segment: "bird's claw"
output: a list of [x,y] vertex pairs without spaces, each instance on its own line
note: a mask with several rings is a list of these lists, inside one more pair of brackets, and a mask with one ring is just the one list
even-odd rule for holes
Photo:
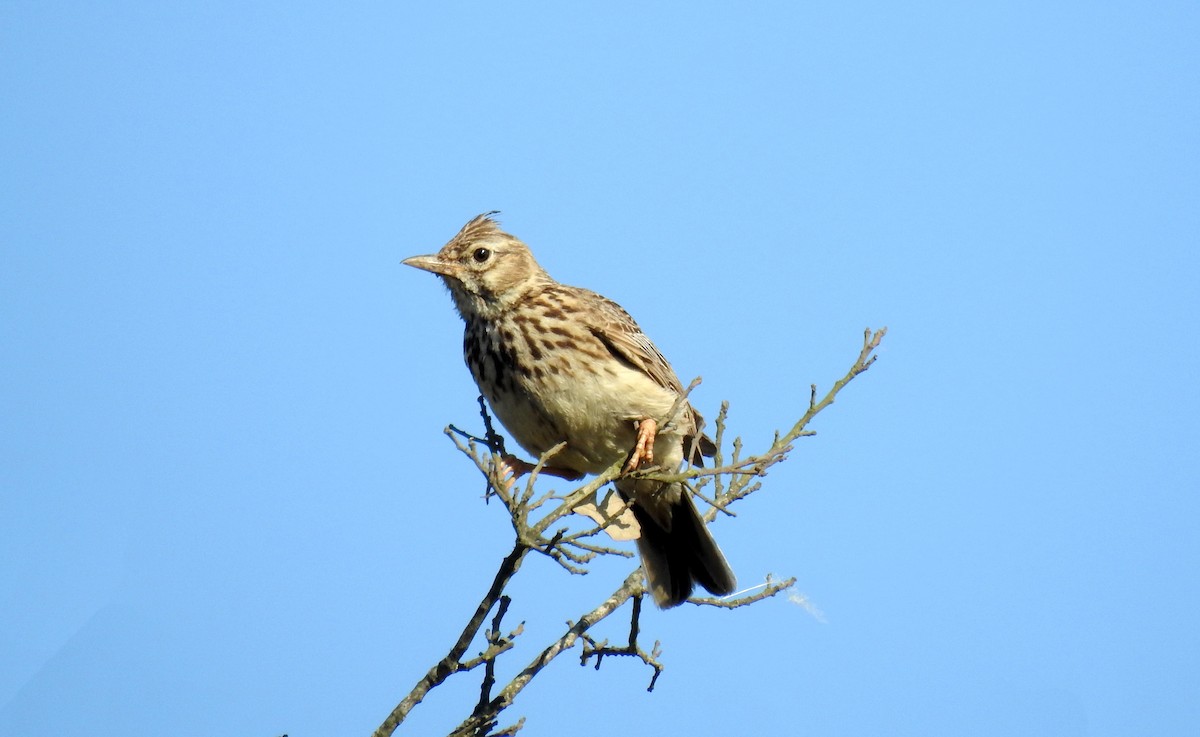
[[654,460],[653,449],[657,431],[657,422],[651,418],[639,420],[635,445],[628,461],[624,468],[624,472],[628,473],[637,469],[643,465],[651,464]]
[[520,477],[533,470],[534,466],[510,454],[503,454],[496,461],[498,468],[497,477],[503,482],[505,491],[509,490]]

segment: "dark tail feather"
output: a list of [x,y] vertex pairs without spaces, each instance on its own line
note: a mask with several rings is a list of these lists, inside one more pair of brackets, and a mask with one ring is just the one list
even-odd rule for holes
[[665,528],[637,503],[633,504],[632,509],[641,529],[638,545],[646,572],[650,590],[660,608],[676,606],[689,598],[696,582],[716,596],[732,593],[736,585],[734,574],[688,494],[684,491],[677,502],[670,507],[669,529]]

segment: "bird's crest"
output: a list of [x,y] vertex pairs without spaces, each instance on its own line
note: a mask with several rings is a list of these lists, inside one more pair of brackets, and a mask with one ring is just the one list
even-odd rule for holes
[[499,214],[499,210],[494,210],[476,216],[464,225],[457,235],[452,239],[450,243],[468,243],[487,236],[502,234],[499,223],[493,216]]

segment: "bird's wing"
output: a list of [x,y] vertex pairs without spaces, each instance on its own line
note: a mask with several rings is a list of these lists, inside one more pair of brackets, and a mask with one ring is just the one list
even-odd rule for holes
[[656,384],[682,395],[684,390],[682,384],[665,358],[628,313],[618,304],[600,295],[592,293],[596,301],[596,323],[589,326],[590,330],[617,358],[650,377]]
[[[664,356],[626,311],[618,304],[598,294],[590,293],[595,298],[597,321],[588,327],[615,357],[647,375],[659,385],[681,395],[685,391],[678,377]],[[697,466],[703,466],[702,456],[714,456],[716,448],[710,438],[700,432],[704,422],[700,414],[688,403],[684,414],[691,423],[691,429],[685,434],[685,447],[693,448],[688,453],[690,462]]]

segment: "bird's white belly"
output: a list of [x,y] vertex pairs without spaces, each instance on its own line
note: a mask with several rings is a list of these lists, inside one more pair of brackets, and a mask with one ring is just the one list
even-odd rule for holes
[[[520,389],[489,397],[494,411],[504,426],[527,451],[537,457],[564,439],[569,444],[551,459],[547,464],[595,474],[629,455],[635,444],[638,421],[649,417],[661,422],[669,413],[677,397],[644,374],[614,362],[603,374],[590,368],[568,379],[564,374],[546,375],[537,382],[535,400]],[[655,462],[676,465],[682,458],[680,433],[667,432],[659,433],[655,443]]]

